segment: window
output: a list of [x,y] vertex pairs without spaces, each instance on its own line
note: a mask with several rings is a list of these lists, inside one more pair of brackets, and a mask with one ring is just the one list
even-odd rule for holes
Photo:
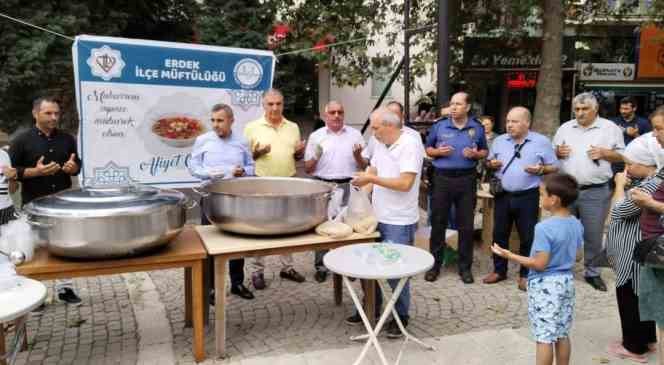
[[[379,98],[383,91],[387,85],[392,74],[393,70],[386,66],[382,66],[377,68],[371,80],[371,98]],[[386,95],[386,97],[391,97],[391,86],[390,89]]]

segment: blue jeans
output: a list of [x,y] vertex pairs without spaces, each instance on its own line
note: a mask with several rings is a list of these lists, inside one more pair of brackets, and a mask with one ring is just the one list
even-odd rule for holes
[[[403,244],[412,246],[414,242],[415,232],[417,228],[417,224],[403,225],[394,225],[379,223],[377,228],[381,235],[381,239],[383,242],[390,243]],[[409,319],[410,293],[409,280],[405,285],[396,302],[395,308],[401,319]],[[376,289],[376,314],[379,314],[383,299],[381,291],[378,286]],[[394,290],[398,284],[399,280],[395,279],[393,280],[388,280],[390,287]]]

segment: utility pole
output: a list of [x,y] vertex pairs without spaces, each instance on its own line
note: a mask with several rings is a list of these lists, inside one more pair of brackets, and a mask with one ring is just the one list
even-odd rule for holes
[[438,0],[438,43],[437,66],[437,104],[434,109],[438,110],[443,103],[449,100],[450,87],[449,82],[449,51],[450,47],[449,26],[449,5],[447,0]]
[[403,58],[404,64],[403,68],[404,76],[404,120],[410,123],[410,100],[409,96],[410,88],[410,27],[410,14],[411,0],[405,0],[404,5],[404,54]]

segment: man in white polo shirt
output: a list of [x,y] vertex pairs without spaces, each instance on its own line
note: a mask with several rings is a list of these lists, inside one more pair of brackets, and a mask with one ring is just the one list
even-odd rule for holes
[[[344,126],[344,107],[339,101],[329,101],[324,109],[325,127],[318,129],[310,135],[305,151],[305,169],[307,173],[320,180],[337,184],[339,188],[344,189],[343,206],[347,203],[349,192],[349,183],[352,177],[358,170],[362,163],[362,157],[354,149],[355,145],[364,146],[364,141],[362,135],[356,128]],[[316,272],[314,277],[317,282],[325,282],[327,275],[327,269],[323,263],[323,258],[327,250],[315,251],[315,266]]]
[[572,207],[572,212],[579,217],[584,227],[584,254],[585,280],[594,288],[601,291],[607,291],[606,285],[600,276],[599,267],[605,260],[603,252],[603,238],[604,226],[610,205],[611,191],[608,184],[613,176],[611,163],[622,162],[622,152],[625,147],[621,129],[614,123],[598,116],[598,102],[592,93],[581,93],[572,100],[576,119],[571,120],[560,126],[553,139],[553,143],[556,147],[556,154],[560,162],[561,171],[575,177],[579,185],[579,197]]
[[[353,185],[362,186],[373,184],[372,204],[378,221],[378,229],[384,242],[412,245],[419,218],[418,198],[421,172],[424,156],[421,139],[402,131],[402,120],[394,113],[386,108],[379,108],[371,114],[370,119],[372,132],[379,143],[375,144],[371,164],[375,171],[358,173],[352,181]],[[410,298],[409,282],[407,283],[396,302],[395,308],[404,326],[408,325]],[[403,336],[395,321],[391,321],[387,326],[388,337],[395,338]],[[357,314],[347,319],[347,323],[359,323]],[[399,280],[390,280],[389,284],[394,290]],[[377,307],[381,305],[382,295],[377,293]]]

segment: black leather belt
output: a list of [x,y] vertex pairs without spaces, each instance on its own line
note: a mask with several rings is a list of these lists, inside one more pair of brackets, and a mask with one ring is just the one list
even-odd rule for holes
[[456,177],[465,176],[469,175],[474,174],[477,172],[476,168],[470,168],[468,169],[437,169],[435,170],[435,174],[449,177]]
[[593,188],[598,188],[606,186],[608,184],[606,181],[605,183],[593,184],[585,185],[581,185],[579,186],[579,190],[585,190]]
[[352,180],[352,178],[334,179],[326,179],[318,177],[315,177],[315,179],[323,181],[328,182],[339,184],[343,184],[348,183]]
[[538,188],[533,188],[524,190],[509,192],[510,191],[505,191],[506,194],[516,197],[530,194],[539,193],[539,188],[537,187]]

